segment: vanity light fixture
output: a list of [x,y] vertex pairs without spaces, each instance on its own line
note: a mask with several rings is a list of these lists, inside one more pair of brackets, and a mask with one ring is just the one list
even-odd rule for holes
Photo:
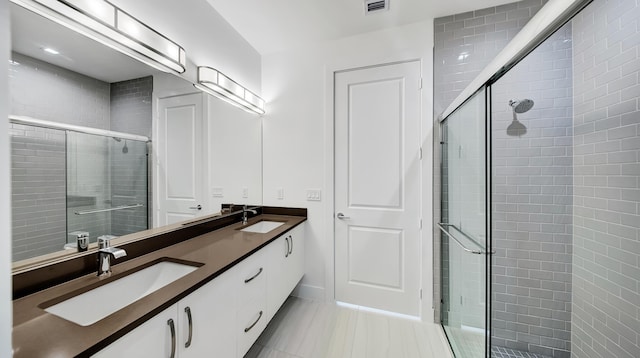
[[198,83],[193,85],[198,89],[222,99],[229,103],[248,111],[261,115],[265,113],[264,107],[266,102],[258,96],[229,78],[215,69],[210,67],[200,66],[198,69]]
[[184,49],[177,44],[107,1],[103,0],[9,0],[16,4],[99,42],[120,52],[136,59],[161,71],[183,73],[186,69],[186,55]]

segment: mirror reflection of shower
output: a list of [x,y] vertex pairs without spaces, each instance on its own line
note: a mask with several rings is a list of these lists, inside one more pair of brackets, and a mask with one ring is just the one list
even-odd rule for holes
[[522,123],[518,121],[517,114],[527,113],[534,105],[534,101],[530,99],[524,99],[520,100],[510,100],[508,104],[512,107],[513,119],[512,123],[508,126],[507,130],[507,134],[511,136],[521,136],[527,133],[527,129]]

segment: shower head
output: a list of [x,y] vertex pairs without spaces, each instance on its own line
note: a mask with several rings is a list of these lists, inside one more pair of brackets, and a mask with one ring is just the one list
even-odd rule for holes
[[524,113],[530,110],[534,105],[534,101],[530,99],[524,99],[522,100],[511,100],[510,99],[509,104],[512,108],[514,112],[519,114]]

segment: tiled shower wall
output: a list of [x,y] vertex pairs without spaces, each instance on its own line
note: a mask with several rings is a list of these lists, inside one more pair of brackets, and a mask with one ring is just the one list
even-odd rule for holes
[[[138,142],[128,142],[126,154],[124,148],[127,141],[112,143],[111,164],[111,201],[113,206],[143,203],[145,207],[112,212],[112,235],[118,236],[147,229],[152,226],[151,220],[153,216],[150,210],[152,206],[150,187],[147,180],[148,167],[146,162],[147,156],[146,144]],[[152,106],[153,76],[141,78],[111,84],[111,129],[116,131],[152,137]]]
[[633,0],[596,0],[573,20],[574,50],[575,155],[574,160],[574,229],[572,335],[572,355],[577,358],[640,358],[640,86],[639,77],[640,69],[640,2]]
[[[64,132],[11,124],[10,128],[12,159],[12,228],[14,239],[13,250],[13,259],[18,260],[62,250],[66,237],[65,209],[66,205],[65,166],[65,151]],[[25,116],[77,125],[83,125],[109,130],[110,107],[109,102],[109,84],[17,53],[12,53],[9,74],[11,114]]]
[[[496,82],[492,86],[492,196],[493,200],[492,217],[493,260],[492,267],[492,345],[555,357],[569,357],[571,324],[572,184],[572,135],[573,131],[571,26],[567,25],[554,34]],[[515,114],[508,101],[530,99],[536,104],[527,113]]]

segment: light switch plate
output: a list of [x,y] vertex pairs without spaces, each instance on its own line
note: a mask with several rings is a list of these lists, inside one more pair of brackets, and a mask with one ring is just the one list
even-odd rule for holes
[[321,190],[319,189],[307,189],[307,201],[321,201]]
[[283,200],[284,198],[284,189],[282,187],[278,187],[276,191],[277,199],[279,200]]
[[249,189],[247,187],[243,187],[242,190],[242,198],[248,198],[249,196]]
[[212,190],[212,197],[220,198],[224,197],[224,192],[222,187],[213,187]]

